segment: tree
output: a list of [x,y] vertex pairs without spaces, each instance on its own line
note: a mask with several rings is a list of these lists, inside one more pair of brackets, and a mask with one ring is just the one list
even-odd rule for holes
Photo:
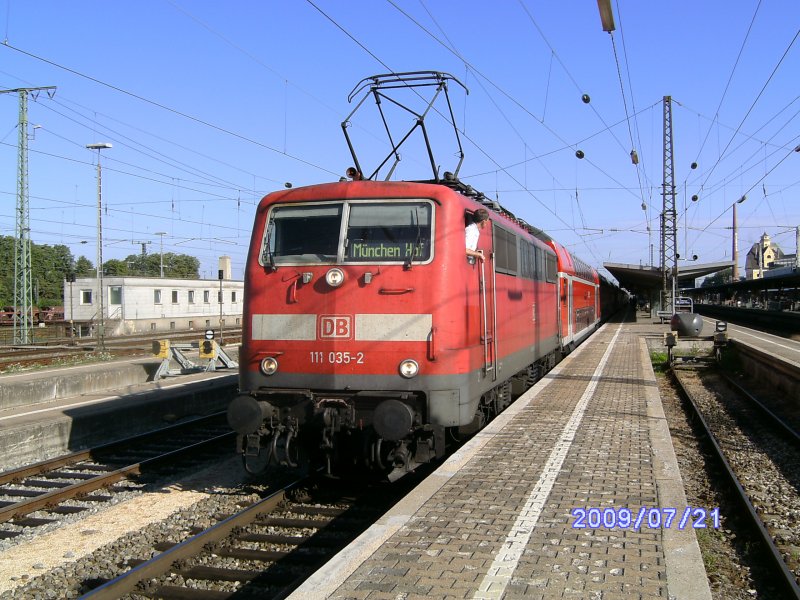
[[[68,273],[74,273],[76,277],[95,277],[96,270],[93,264],[88,258],[81,256],[76,260],[66,245],[39,245],[31,242],[31,272],[33,288],[33,303],[40,306],[63,306],[63,283]],[[149,255],[130,255],[124,260],[112,259],[104,262],[104,273],[111,276],[137,275],[142,276],[159,277],[161,267],[161,257],[157,254]],[[15,238],[11,236],[0,236],[0,280],[0,306],[10,306],[14,304],[14,264]],[[199,260],[191,256],[180,254],[166,253],[164,257],[164,277],[199,279]]]
[[64,245],[43,245],[31,244],[31,251],[32,279],[34,296],[33,301],[36,306],[58,306],[63,305],[63,281],[65,276],[70,270],[73,259],[72,255],[68,247]]
[[[199,273],[200,263],[198,259],[189,255],[169,253],[164,253],[163,260],[164,276],[172,278],[199,279]],[[137,254],[126,257],[127,272],[132,275],[152,277],[160,277],[162,263],[160,254],[153,254],[145,255]]]
[[199,279],[199,274],[200,262],[197,258],[183,254],[177,255],[170,253],[164,254],[165,262],[165,276],[167,275],[166,266],[168,260],[171,267],[169,272],[171,277],[190,279]]
[[[33,294],[33,303],[40,306],[55,306],[63,304],[63,280],[72,267],[73,257],[68,247],[64,245],[39,245],[31,242],[31,278]],[[0,256],[8,258],[0,262],[0,305],[6,306],[14,304],[14,262],[15,238],[11,236],[0,236]]]
[[128,275],[128,266],[127,262],[116,259],[110,259],[104,263],[104,275],[113,276],[124,276]]
[[6,306],[13,305],[14,301],[13,297],[14,293],[14,238],[10,236],[0,236],[0,256],[5,257],[0,262],[0,306]]
[[92,277],[96,275],[96,270],[92,262],[84,256],[80,256],[75,262],[74,270],[77,277]]
[[706,277],[701,284],[701,288],[709,287],[718,285],[722,285],[730,282],[732,278],[732,268],[728,268]]

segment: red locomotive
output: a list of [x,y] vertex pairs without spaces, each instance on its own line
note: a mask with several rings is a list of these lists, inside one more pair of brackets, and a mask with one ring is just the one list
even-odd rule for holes
[[[599,325],[601,280],[595,270],[572,256],[565,248],[472,190],[450,173],[432,182],[382,182],[360,179],[360,169],[352,169],[353,180],[279,191],[266,196],[258,206],[245,275],[245,303],[240,360],[240,394],[229,406],[228,417],[249,471],[258,471],[272,461],[294,467],[307,461],[325,465],[329,473],[367,469],[394,479],[417,465],[444,456],[448,442],[478,430],[512,401],[512,389],[530,386]],[[465,251],[465,227],[479,208],[490,208],[490,227],[483,227],[478,244],[486,260],[468,257]]]
[[301,440],[325,459],[328,469],[356,462],[381,471],[399,473],[444,454],[447,437],[475,431],[511,402],[512,383],[532,384],[564,354],[596,328],[600,317],[599,275],[552,240],[537,237],[500,211],[491,215],[491,227],[483,230],[478,244],[488,259],[479,262],[465,256],[464,229],[472,213],[483,205],[445,184],[353,181],[280,191],[267,196],[258,207],[245,276],[245,311],[240,366],[240,396],[231,403],[228,419],[239,434],[239,447],[252,471],[271,460],[296,465]]

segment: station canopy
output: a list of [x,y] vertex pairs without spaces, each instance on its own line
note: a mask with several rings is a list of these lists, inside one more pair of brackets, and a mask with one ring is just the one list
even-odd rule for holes
[[[645,296],[658,292],[662,287],[663,278],[660,267],[630,264],[612,263],[604,263],[604,267],[618,280],[620,286],[633,294]],[[678,287],[694,287],[694,279],[733,267],[733,261],[722,261],[720,262],[688,265],[678,264]]]

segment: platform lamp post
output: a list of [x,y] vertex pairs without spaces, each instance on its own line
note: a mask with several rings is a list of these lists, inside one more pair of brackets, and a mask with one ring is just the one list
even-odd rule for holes
[[87,144],[85,148],[97,151],[97,254],[96,258],[97,262],[98,298],[99,315],[97,336],[98,342],[98,349],[105,352],[104,327],[104,311],[103,284],[102,221],[102,177],[100,151],[104,149],[109,149],[113,147],[111,143],[102,142],[98,143]]
[[156,235],[160,236],[160,278],[164,278],[163,250],[163,236],[168,234],[165,232],[155,232],[155,236]]
[[737,205],[743,203],[746,199],[746,195],[744,195],[732,204],[732,257],[733,261],[732,278],[732,282],[734,283],[738,282],[739,277],[738,268],[739,257],[738,256],[738,235],[737,212]]
[[224,272],[223,268],[218,270],[219,288],[219,298],[218,296],[220,314],[219,318],[220,340],[220,346],[224,345],[223,344],[223,326],[224,322],[223,317],[223,284]]
[[76,277],[74,270],[74,265],[70,265],[70,270],[67,274],[67,281],[69,284],[70,308],[70,321],[69,328],[70,326],[69,336],[71,345],[75,343],[74,316],[73,287]]

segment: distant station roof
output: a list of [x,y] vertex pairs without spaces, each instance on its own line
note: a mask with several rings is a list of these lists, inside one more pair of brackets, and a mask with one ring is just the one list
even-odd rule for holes
[[747,290],[783,289],[792,288],[800,288],[800,269],[795,268],[769,270],[764,272],[764,277],[750,280],[742,280],[738,282],[722,284],[716,286],[712,286],[703,289],[710,291],[715,291],[728,290],[733,292]]
[[[656,289],[660,289],[662,284],[662,273],[660,267],[614,263],[604,263],[604,267],[618,280],[621,287],[626,289],[632,293],[639,293],[650,292]],[[721,262],[700,264],[691,266],[679,265],[679,273],[678,278],[679,282],[693,283],[694,279],[701,276],[717,272],[733,266],[733,261],[723,261]]]

